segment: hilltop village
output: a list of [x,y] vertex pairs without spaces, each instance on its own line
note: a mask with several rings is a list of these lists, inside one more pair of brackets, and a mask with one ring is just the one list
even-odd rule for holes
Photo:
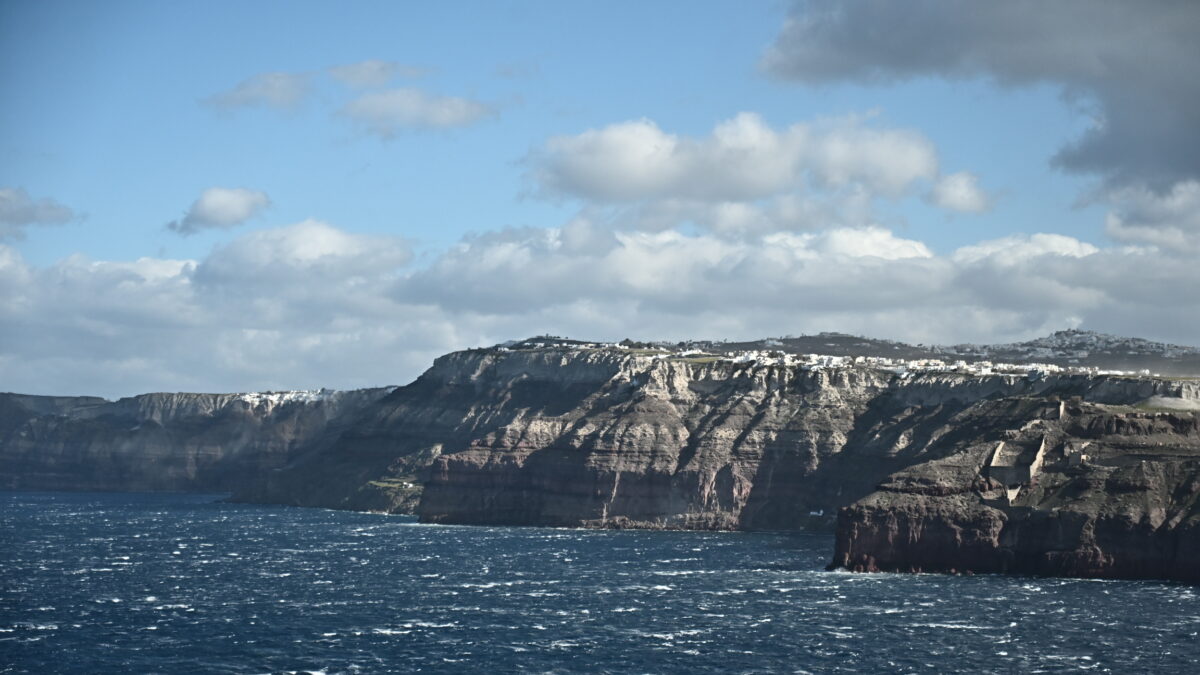
[[500,351],[523,351],[548,349],[595,350],[614,350],[657,359],[680,360],[698,363],[723,362],[764,366],[783,366],[811,370],[857,367],[893,372],[901,377],[924,373],[953,373],[975,376],[1009,374],[1036,378],[1046,374],[1114,375],[1119,376],[1159,376],[1148,369],[1132,370],[1114,370],[1082,365],[1063,365],[1037,362],[1014,363],[979,360],[924,358],[909,359],[874,355],[834,355],[814,353],[794,353],[778,349],[785,345],[778,340],[769,339],[758,342],[760,349],[720,349],[719,343],[651,343],[626,340],[619,342],[591,342],[571,340],[555,336],[539,336],[521,341],[506,342],[491,348]]

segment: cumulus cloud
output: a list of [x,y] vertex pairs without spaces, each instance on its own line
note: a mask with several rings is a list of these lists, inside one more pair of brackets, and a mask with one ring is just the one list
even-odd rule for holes
[[959,172],[943,176],[935,183],[930,193],[929,198],[933,203],[948,210],[966,213],[977,213],[985,211],[990,207],[990,200],[984,190],[979,186],[977,176],[968,172]]
[[1102,174],[1112,185],[1146,183],[1158,186],[1200,177],[1200,135],[1195,134],[1195,120],[1200,118],[1200,80],[1191,73],[1200,58],[1196,29],[1200,24],[1200,3],[1167,0],[1130,3],[1086,0],[986,2],[923,0],[899,3],[886,0],[812,0],[797,3],[773,45],[762,56],[764,70],[780,78],[807,83],[839,82],[882,83],[925,76],[956,78],[988,77],[1003,85],[1058,84],[1069,98],[1085,97],[1098,103],[1100,120],[1081,137],[1061,148],[1052,161],[1067,170]]
[[773,128],[755,113],[744,112],[717,124],[709,135],[693,137],[670,133],[646,118],[548,139],[525,158],[526,177],[535,195],[550,199],[567,197],[584,201],[587,218],[619,229],[657,231],[687,226],[734,238],[786,231],[876,226],[875,203],[882,199],[897,199],[928,191],[930,204],[954,211],[986,209],[989,201],[974,175],[966,172],[940,177],[936,147],[924,136],[911,130],[880,128],[868,123],[872,115],[855,115]]
[[[409,260],[411,254],[404,243],[393,238],[350,234],[321,221],[307,220],[293,225],[250,233],[217,249],[196,268],[196,278],[207,285],[224,287],[231,291],[244,287],[253,291],[265,284],[292,287],[299,281],[306,287],[319,283],[338,294],[348,290],[346,286],[364,282],[377,283]],[[311,292],[311,288],[305,287],[304,292]]]
[[647,119],[624,122],[570,136],[554,136],[529,156],[530,175],[542,193],[568,195],[601,202],[630,202],[649,199],[675,199],[705,201],[749,201],[800,188],[806,183],[835,188],[861,184],[871,191],[894,196],[903,192],[915,181],[937,176],[937,154],[927,138],[912,131],[870,128],[854,117],[815,124],[798,124],[776,131],[757,114],[745,112],[717,125],[708,137],[696,139],[668,133]]
[[259,214],[271,204],[270,200],[265,192],[243,188],[212,187],[204,191],[199,198],[194,201],[182,219],[169,222],[167,228],[185,236],[207,229],[228,229],[241,224]]
[[547,230],[513,230],[467,239],[429,266],[404,278],[396,287],[396,297],[406,301],[431,300],[448,309],[478,313],[547,311],[584,302],[592,306],[626,305],[638,308],[621,319],[628,325],[654,324],[656,330],[666,330],[670,322],[649,318],[658,314],[687,322],[694,331],[705,332],[701,325],[684,317],[693,312],[706,313],[725,306],[731,313],[764,312],[772,303],[790,311],[799,304],[819,305],[836,302],[835,297],[858,293],[861,301],[876,306],[889,300],[893,288],[877,276],[895,261],[897,270],[920,268],[933,257],[924,243],[899,238],[880,228],[846,229],[815,233],[778,233],[745,240],[730,240],[707,235],[686,235],[676,231],[612,233],[602,229],[587,232],[589,223],[574,222],[568,228]]
[[435,95],[414,88],[401,88],[364,94],[342,108],[341,113],[357,122],[367,131],[386,139],[391,138],[404,129],[427,129],[461,127],[470,125],[495,114],[494,107],[483,102],[457,97]]
[[400,307],[380,291],[411,256],[404,242],[394,238],[352,234],[323,223],[308,221],[291,226],[247,234],[197,260],[140,259],[132,262],[98,261],[75,255],[43,268],[27,264],[16,250],[0,245],[0,364],[7,388],[24,391],[122,395],[154,390],[218,391],[385,384],[401,381],[424,366],[448,342],[475,340],[431,311]]
[[1042,256],[1051,256],[1080,258],[1098,253],[1099,249],[1092,245],[1067,236],[1055,234],[1038,233],[1033,235],[1020,234],[961,247],[953,253],[952,260],[957,263],[972,264],[986,261],[992,264],[1011,267]]
[[75,218],[75,213],[69,208],[50,198],[33,199],[25,189],[18,187],[0,187],[0,241],[7,239],[22,239],[25,235],[25,229],[29,226],[65,224]]
[[264,106],[279,109],[291,109],[300,104],[308,95],[311,89],[311,76],[306,73],[270,72],[255,75],[242,81],[232,89],[209,97],[205,102],[219,108],[231,109],[247,107]]
[[367,88],[384,86],[397,77],[416,78],[424,75],[426,70],[415,66],[407,65],[396,62],[373,59],[351,64],[331,67],[327,70],[332,77],[347,86],[358,88]]
[[[924,244],[876,227],[835,229],[819,232],[768,234],[736,240],[682,232],[613,232],[579,219],[562,228],[510,230],[467,239],[429,265],[401,278],[391,294],[400,302],[423,302],[447,312],[512,326],[514,316],[558,333],[617,339],[636,325],[639,335],[675,339],[699,336],[738,337],[823,330],[848,330],[915,341],[1018,340],[1068,325],[1189,341],[1200,322],[1193,312],[1200,300],[1187,290],[1200,282],[1200,273],[1185,256],[1154,256],[1141,249],[1102,249],[1072,238],[1053,234],[1019,235],[969,246],[938,257]],[[1146,265],[1156,267],[1150,275],[1140,269]]]
[[1177,183],[1163,193],[1158,193],[1144,187],[1131,187],[1116,191],[1109,196],[1115,207],[1106,218],[1106,231],[1109,236],[1118,241],[1136,244],[1141,244],[1182,251],[1200,252],[1200,181],[1193,180]]
[[417,265],[402,239],[351,233],[315,220],[244,234],[197,260],[96,261],[77,255],[45,267],[28,264],[15,249],[0,245],[0,368],[9,389],[39,393],[129,394],[149,390],[223,391],[272,388],[349,387],[409,382],[441,352],[544,332],[600,339],[742,338],[835,329],[925,343],[1025,339],[1070,325],[1187,343],[1200,333],[1200,272],[1193,255],[1127,247],[1101,248],[1058,234],[1013,235],[938,255],[922,242],[873,226],[756,234],[732,240],[709,233],[622,231],[579,217],[557,228],[512,229],[473,236]]

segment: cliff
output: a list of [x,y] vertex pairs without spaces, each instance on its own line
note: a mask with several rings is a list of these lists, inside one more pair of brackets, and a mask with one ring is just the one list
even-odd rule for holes
[[[972,443],[951,447],[886,479],[874,493],[840,512],[833,566],[862,571],[1017,572],[1031,574],[1115,578],[1161,578],[1200,583],[1200,417],[1186,405],[1160,405],[1164,402],[1196,400],[1179,397],[1154,400],[1137,408],[1099,404],[1078,399],[1057,402],[1040,399],[987,402],[978,412],[1003,418],[1008,423],[988,429]],[[1020,414],[995,414],[1014,404],[1022,408]]]
[[701,358],[652,356],[611,349],[545,348],[515,351],[477,350],[446,355],[419,379],[373,405],[357,424],[240,495],[240,499],[343,508],[395,509],[394,486],[409,481],[425,483],[417,511],[424,522],[609,527],[748,529],[832,528],[837,527],[836,564],[858,570],[1022,571],[1034,573],[1191,579],[1197,558],[1197,496],[1200,492],[1200,437],[1193,405],[1200,397],[1200,384],[1190,381],[1068,374],[1045,376],[930,374],[905,376],[866,368],[808,369]]
[[28,489],[231,490],[238,501],[394,512],[417,512],[423,522],[696,529],[835,529],[834,565],[856,570],[1024,572],[1039,574],[1200,580],[1200,380],[1031,370],[1022,375],[878,367],[879,361],[818,366],[769,355],[750,358],[657,348],[540,341],[511,347],[448,353],[409,386],[358,392],[224,395],[154,394],[109,402],[101,399],[0,395],[0,486]]
[[347,392],[297,392],[266,394],[147,394],[111,402],[96,397],[56,397],[0,394],[0,486],[9,489],[157,491],[234,491],[267,471],[287,464],[302,448],[324,433],[331,433],[390,390],[372,389]]

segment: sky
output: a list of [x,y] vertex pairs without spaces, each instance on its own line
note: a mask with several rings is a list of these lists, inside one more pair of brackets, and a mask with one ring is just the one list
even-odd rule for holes
[[151,391],[234,391],[356,387],[407,383],[444,352],[546,333],[598,340],[744,339],[835,331],[922,343],[1008,342],[1076,328],[1200,345],[1200,93],[1200,4],[1186,1],[946,1],[374,2],[0,2],[0,391],[116,397]]

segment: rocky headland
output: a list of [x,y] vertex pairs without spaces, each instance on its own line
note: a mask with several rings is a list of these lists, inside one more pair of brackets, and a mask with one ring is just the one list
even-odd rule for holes
[[[873,343],[877,353],[869,357],[798,355],[813,345],[768,341],[757,346],[609,344],[542,339],[447,354],[409,386],[341,394],[338,400],[253,404],[246,395],[190,401],[69,399],[7,396],[3,413],[0,477],[8,487],[59,489],[191,489],[219,485],[241,501],[408,513],[432,523],[707,529],[827,529],[837,533],[832,565],[858,571],[998,572],[1200,581],[1200,379],[1099,371],[1068,351],[1051,355],[1067,366],[1023,366],[931,360],[928,350],[904,354],[908,361],[879,355],[901,351],[891,343]],[[1170,345],[1175,365],[1196,354]],[[1094,350],[1094,337],[1068,334],[1053,345],[1081,338]],[[1136,365],[1155,365],[1152,355],[1141,354]]]
[[416,511],[424,522],[442,523],[700,529],[836,529],[835,565],[854,570],[1022,572],[1041,574],[1195,580],[1200,544],[1200,384],[1194,380],[1078,373],[972,374],[953,372],[900,373],[873,367],[842,366],[817,368],[645,350],[549,345],[531,348],[470,350],[444,356],[416,382],[379,402],[359,427],[275,473],[242,499],[344,508],[389,508],[388,488],[405,479],[424,483]]
[[96,397],[57,397],[0,393],[0,488],[23,490],[230,492],[241,489],[271,470],[283,467],[323,434],[337,434],[350,425],[361,410],[391,392],[392,387],[341,392],[328,391],[231,394],[153,393],[112,401]]

